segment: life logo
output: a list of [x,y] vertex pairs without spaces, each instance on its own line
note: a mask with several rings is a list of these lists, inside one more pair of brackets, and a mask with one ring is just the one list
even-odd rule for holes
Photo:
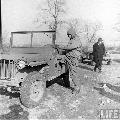
[[120,109],[100,109],[100,113],[99,116],[100,114],[100,118],[101,120],[104,119],[113,119],[111,120],[116,119],[120,120]]

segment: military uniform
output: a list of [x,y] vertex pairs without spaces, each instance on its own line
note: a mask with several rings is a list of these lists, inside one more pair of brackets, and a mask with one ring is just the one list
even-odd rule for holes
[[[77,48],[77,47],[81,47],[81,44],[79,39],[75,33],[73,29],[71,29],[67,32],[68,36],[69,38],[70,36],[70,41],[69,41],[67,46],[62,47],[56,46],[56,48],[59,52],[59,54],[65,57],[65,62],[63,63],[59,62],[60,67],[61,65],[61,70],[65,68],[65,72],[64,72],[59,76],[55,78],[50,81],[47,81],[47,87],[51,86],[52,84],[56,83],[72,90],[72,91],[76,90],[76,87],[78,92],[78,86],[77,88],[78,83],[77,85],[78,81],[74,78],[76,78],[76,76],[72,69],[73,69],[73,65],[75,67],[73,64],[71,67],[71,57],[69,60],[68,56],[72,56],[68,54]],[[72,78],[73,83],[75,84],[75,88],[72,88],[70,85],[70,81],[69,79],[71,73],[73,77]],[[79,42],[80,44],[77,43]]]

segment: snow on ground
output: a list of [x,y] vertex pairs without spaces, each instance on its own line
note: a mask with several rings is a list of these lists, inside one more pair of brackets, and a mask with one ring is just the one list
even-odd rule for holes
[[120,61],[119,63],[120,59],[120,54],[111,54],[111,57],[112,61],[111,65],[103,65],[103,74],[102,74],[104,78],[102,80],[103,82],[107,82],[110,83],[114,85],[114,84],[118,84],[119,86],[120,82]]
[[[98,112],[101,109],[111,109],[120,108],[120,103],[118,102],[113,101],[113,100],[99,94],[99,92],[93,89],[93,86],[96,85],[96,81],[99,82],[105,82],[110,83],[113,85],[120,85],[120,63],[113,60],[119,60],[120,60],[120,54],[115,55],[114,53],[111,57],[113,61],[111,65],[106,65],[104,64],[102,68],[103,73],[96,73],[92,71],[94,66],[90,66],[83,64],[82,64],[79,66],[78,75],[80,83],[84,84],[79,86],[81,87],[81,89],[79,94],[71,94],[71,91],[67,89],[56,84],[49,88],[47,94],[49,95],[45,98],[47,99],[37,107],[33,109],[27,109],[21,105],[21,106],[23,109],[28,111],[29,115],[29,117],[28,115],[29,120],[52,119],[78,119],[83,120],[94,119],[98,120],[99,117]],[[14,104],[20,104],[19,99],[9,99],[8,97],[4,96],[0,96],[0,115],[2,114],[6,114],[10,112],[9,107],[10,106]]]

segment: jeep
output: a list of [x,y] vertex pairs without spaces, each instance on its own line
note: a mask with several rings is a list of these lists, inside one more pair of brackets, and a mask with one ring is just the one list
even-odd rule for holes
[[[9,92],[19,91],[21,104],[28,108],[33,108],[39,105],[40,102],[45,98],[46,92],[46,88],[48,87],[57,81],[64,86],[69,88],[73,90],[66,82],[61,80],[64,79],[68,79],[69,81],[69,77],[68,70],[66,73],[66,65],[68,65],[69,67],[69,71],[72,71],[70,66],[76,66],[77,60],[78,62],[78,57],[75,57],[75,55],[73,55],[74,51],[78,48],[74,48],[70,49],[65,47],[59,47],[59,45],[53,45],[52,42],[52,38],[55,32],[56,31],[20,31],[16,32],[11,32],[10,44],[10,48],[9,51],[7,51],[1,54],[0,63],[0,86],[4,86]],[[60,83],[63,82],[65,83]]]

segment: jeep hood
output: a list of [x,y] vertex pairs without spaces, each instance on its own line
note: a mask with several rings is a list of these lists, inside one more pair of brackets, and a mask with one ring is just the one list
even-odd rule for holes
[[52,45],[47,45],[42,47],[36,48],[12,48],[9,50],[10,51],[3,54],[1,54],[2,59],[12,59],[12,60],[24,58],[28,58],[35,59],[33,58],[38,57],[40,58],[38,59],[43,58],[47,56],[50,56],[54,51],[54,47],[53,49]]

